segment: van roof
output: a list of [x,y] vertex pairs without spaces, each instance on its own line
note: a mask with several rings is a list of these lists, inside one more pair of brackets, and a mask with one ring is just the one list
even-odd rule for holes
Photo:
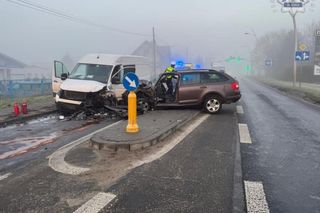
[[122,55],[108,54],[92,53],[86,55],[79,60],[79,63],[97,64],[108,65],[113,65],[126,63],[127,64],[134,64],[138,63],[140,64],[144,62],[145,63],[147,63],[147,58],[141,56],[131,55]]

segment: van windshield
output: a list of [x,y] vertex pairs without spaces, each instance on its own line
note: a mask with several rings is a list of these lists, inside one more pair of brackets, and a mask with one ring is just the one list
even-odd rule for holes
[[68,78],[72,79],[91,80],[97,81],[99,82],[106,83],[109,76],[111,72],[113,66],[111,65],[107,65],[89,64],[77,64]]

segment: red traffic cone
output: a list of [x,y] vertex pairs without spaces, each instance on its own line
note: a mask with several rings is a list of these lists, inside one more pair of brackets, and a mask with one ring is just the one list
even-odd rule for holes
[[24,114],[28,114],[28,112],[27,101],[25,100],[24,99],[21,105],[21,112]]
[[19,116],[20,112],[19,106],[18,103],[14,102],[13,109],[13,113],[14,111],[15,116]]

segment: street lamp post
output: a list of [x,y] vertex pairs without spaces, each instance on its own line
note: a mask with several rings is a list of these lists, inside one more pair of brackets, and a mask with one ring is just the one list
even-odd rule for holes
[[284,13],[288,13],[291,15],[293,23],[294,33],[294,44],[293,63],[293,87],[295,87],[296,86],[297,64],[295,59],[295,55],[298,48],[298,35],[296,21],[296,17],[297,13],[304,13],[305,9],[305,4],[309,3],[309,0],[277,0],[278,3],[282,6],[282,10],[280,10]]
[[[258,40],[257,36],[256,34],[254,30],[254,29],[251,28],[251,33],[247,32],[243,33],[246,35],[252,35],[255,39],[255,43],[257,46]],[[251,70],[252,68],[254,72],[255,72],[253,68],[253,49],[250,54],[250,58]]]

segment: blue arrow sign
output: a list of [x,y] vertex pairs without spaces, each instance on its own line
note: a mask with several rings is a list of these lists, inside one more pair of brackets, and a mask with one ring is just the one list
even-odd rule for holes
[[130,72],[124,77],[123,82],[123,86],[129,91],[133,91],[137,89],[139,85],[139,81],[138,76],[134,73]]
[[266,59],[265,62],[265,66],[270,67],[271,67],[273,63],[272,60],[273,59]]
[[310,51],[296,51],[295,58],[296,61],[308,61],[310,58]]

